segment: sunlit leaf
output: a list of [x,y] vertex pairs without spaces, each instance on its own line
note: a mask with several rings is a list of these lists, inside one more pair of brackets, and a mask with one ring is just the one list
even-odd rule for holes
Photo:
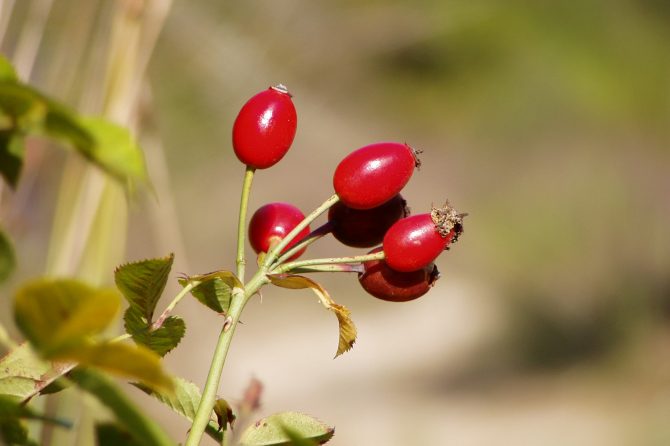
[[16,260],[13,247],[11,241],[4,232],[0,228],[0,283],[4,282],[9,276],[14,269],[16,265]]
[[144,345],[161,356],[164,356],[178,345],[185,333],[186,328],[183,320],[176,316],[170,316],[163,321],[161,327],[153,330],[151,325],[140,313],[139,309],[135,307],[129,307],[124,314],[124,325],[127,333],[131,334],[134,341],[139,344]]
[[293,444],[291,437],[287,435],[286,430],[290,431],[291,435],[302,439],[309,440],[322,444],[331,439],[334,434],[334,428],[330,427],[310,416],[296,412],[285,412],[275,414],[260,420],[248,427],[243,433],[239,442],[244,446],[278,446],[282,445],[287,446]]
[[69,375],[76,385],[93,395],[114,414],[118,422],[133,438],[136,442],[144,446],[174,446],[174,444],[166,433],[150,418],[141,410],[117,387],[115,383],[104,375],[95,371],[78,367],[73,370]]
[[149,323],[151,323],[156,306],[164,290],[174,259],[174,254],[168,256],[163,258],[149,259],[125,264],[115,269],[115,283],[123,295],[129,303],[131,307],[137,308]]
[[24,401],[39,392],[56,378],[72,368],[71,364],[46,361],[39,358],[31,348],[29,343],[23,343],[11,351],[0,359],[0,394],[11,395],[18,397]]
[[271,283],[277,286],[290,289],[304,289],[309,288],[316,294],[323,305],[328,309],[334,312],[338,320],[339,330],[339,339],[336,357],[352,348],[355,342],[357,334],[357,330],[350,316],[350,311],[344,306],[335,303],[326,290],[318,283],[306,277],[302,276],[286,274],[268,275]]
[[159,356],[150,350],[142,346],[119,343],[104,343],[79,346],[71,350],[60,352],[61,358],[76,362],[85,366],[91,366],[131,379],[138,380],[152,387],[168,391],[173,389],[173,380],[163,371]]
[[28,283],[18,290],[15,299],[15,318],[18,326],[30,342],[47,358],[59,357],[62,351],[71,350],[78,345],[87,343],[91,337],[100,333],[107,327],[117,314],[120,303],[119,295],[113,290],[93,288],[80,282],[66,279],[40,279]]
[[15,69],[9,61],[4,55],[0,54],[0,81],[17,81],[18,79]]
[[[215,279],[204,281],[191,290],[191,294],[200,302],[217,313],[223,314],[227,312],[230,306],[232,294],[232,287],[227,284],[219,278],[213,278]],[[179,282],[182,286],[186,286],[190,280],[188,279],[180,279]]]
[[79,120],[80,125],[91,135],[95,143],[84,155],[88,157],[110,174],[127,183],[132,187],[133,182],[145,183],[148,179],[143,153],[128,130],[101,118],[86,117]]
[[[140,384],[134,384],[137,388],[159,400],[170,408],[175,412],[183,416],[190,421],[193,421],[201,398],[201,393],[198,387],[191,382],[178,377],[174,378],[174,391],[169,393],[162,392],[155,389],[152,389]],[[221,443],[222,435],[218,428],[217,422],[211,419],[206,429],[206,433],[211,437]]]
[[320,444],[310,439],[304,438],[298,433],[292,429],[286,426],[282,425],[281,427],[283,431],[290,440],[292,446],[317,446]]
[[117,446],[121,445],[126,446],[142,446],[145,444],[139,441],[138,441],[126,430],[114,423],[98,423],[95,427],[95,433],[97,442],[97,446]]

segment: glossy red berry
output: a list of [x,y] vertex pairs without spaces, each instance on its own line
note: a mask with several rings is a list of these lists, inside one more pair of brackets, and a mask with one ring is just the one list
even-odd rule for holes
[[354,151],[344,158],[336,168],[333,179],[334,188],[340,199],[346,206],[356,209],[370,209],[382,205],[399,193],[409,180],[415,168],[420,164],[415,151],[406,144],[390,142],[382,142],[365,146]]
[[409,210],[406,205],[406,201],[399,194],[380,206],[366,210],[352,209],[340,201],[330,208],[328,216],[333,236],[344,245],[363,248],[379,245],[382,241],[387,230],[398,220],[409,215]]
[[[391,269],[384,260],[376,260],[364,263],[364,272],[359,275],[359,281],[362,287],[370,294],[380,299],[395,302],[403,302],[412,300],[422,296],[427,293],[439,277],[439,273],[437,267],[431,263],[416,271],[406,272],[401,272]],[[380,251],[381,247],[370,252],[372,253]]]
[[292,143],[296,132],[297,120],[297,114],[289,92],[282,84],[258,93],[246,102],[241,109],[234,123],[232,136],[233,146],[236,155],[244,164],[257,169],[265,169],[275,164],[286,154]]
[[395,270],[403,272],[415,271],[421,269],[435,260],[443,250],[447,248],[451,241],[455,241],[463,230],[462,220],[465,214],[460,214],[447,203],[444,208],[433,208],[431,213],[420,214],[407,217],[396,222],[386,233],[383,242],[386,263]]
[[[279,242],[304,219],[303,213],[296,207],[288,203],[278,202],[267,204],[259,208],[253,215],[249,224],[249,240],[252,247],[256,253],[266,252]],[[298,242],[302,238],[311,232],[308,226],[300,232],[298,236],[292,240],[282,252],[285,252]],[[303,249],[290,258],[293,260],[299,257],[306,250]]]

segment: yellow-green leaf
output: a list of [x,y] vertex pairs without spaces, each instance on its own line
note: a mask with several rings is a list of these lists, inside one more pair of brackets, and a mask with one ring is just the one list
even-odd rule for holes
[[[190,421],[193,421],[201,399],[201,393],[199,388],[191,382],[175,376],[174,380],[174,391],[167,393],[139,384],[133,384],[138,388],[147,394],[152,396],[166,405],[175,412],[183,416]],[[206,433],[212,438],[220,443],[222,439],[222,434],[218,428],[217,422],[210,418],[210,421],[206,428]]]
[[153,315],[158,301],[163,293],[174,259],[174,254],[171,254],[166,257],[161,258],[149,259],[129,263],[119,266],[115,271],[115,282],[118,288],[129,303],[131,307],[136,307],[146,319],[148,325],[152,322]]
[[4,282],[7,279],[14,269],[16,265],[16,260],[13,247],[11,241],[4,232],[0,228],[0,283]]
[[5,81],[17,81],[18,79],[16,72],[14,68],[9,61],[4,55],[0,54],[0,80]]
[[[310,416],[296,412],[285,412],[275,414],[260,420],[248,427],[243,433],[240,440],[241,445],[246,446],[288,446],[294,444],[290,436],[293,435],[306,440],[311,440],[319,444],[323,444],[330,440],[334,434],[334,428],[330,427],[318,420]],[[291,430],[288,435],[286,430]]]
[[172,391],[174,387],[173,380],[163,370],[159,356],[147,348],[139,345],[133,345],[121,343],[102,343],[79,346],[68,351],[61,351],[59,359],[74,361],[85,366],[91,366],[131,379],[138,380],[150,386],[166,391]]
[[339,330],[339,337],[338,348],[335,357],[351,349],[355,342],[357,334],[356,328],[350,316],[350,312],[345,306],[335,303],[326,290],[321,285],[307,277],[296,275],[284,274],[267,275],[272,284],[280,287],[292,289],[311,289],[318,297],[321,302],[328,310],[333,311],[338,320]]
[[94,288],[77,281],[65,279],[56,280],[48,279],[39,279],[24,285],[16,294],[14,311],[17,324],[26,337],[44,357],[51,358],[58,357],[60,352],[87,343],[92,336],[99,334],[107,327],[117,314],[120,304],[120,298],[114,290]]

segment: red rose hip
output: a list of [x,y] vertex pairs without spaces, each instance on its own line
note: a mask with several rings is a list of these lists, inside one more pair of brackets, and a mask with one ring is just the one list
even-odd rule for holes
[[382,205],[368,210],[353,209],[340,202],[336,203],[329,211],[328,217],[332,228],[331,232],[336,239],[345,245],[353,247],[365,248],[375,246],[381,243],[386,232],[396,221],[409,215],[409,210],[406,205],[406,201],[398,194],[390,200]]
[[[439,277],[439,273],[436,266],[431,263],[418,270],[409,272],[401,272],[391,269],[384,260],[376,260],[364,263],[364,272],[359,275],[359,281],[362,287],[370,294],[380,299],[395,302],[404,302],[413,300],[426,294],[435,283]],[[372,253],[380,251],[381,247],[370,252]]]
[[391,142],[381,142],[362,147],[349,154],[340,162],[335,171],[333,179],[334,188],[341,201],[347,206],[356,209],[370,209],[382,205],[399,193],[409,180],[414,170],[420,163],[417,157],[417,152],[406,144]]
[[239,160],[248,166],[258,169],[265,169],[275,164],[286,154],[292,143],[296,132],[297,120],[297,114],[289,92],[282,84],[258,93],[245,103],[238,114],[233,126],[232,140],[235,153]]
[[403,272],[415,271],[421,269],[435,260],[443,250],[447,248],[450,242],[455,241],[463,230],[462,218],[467,214],[460,214],[447,203],[443,208],[433,208],[431,213],[420,214],[404,218],[396,222],[387,232],[383,241],[383,246],[386,262],[392,269]]
[[[267,252],[278,243],[305,218],[303,213],[296,207],[288,203],[278,202],[267,204],[259,208],[253,215],[249,224],[249,242],[256,253]],[[282,252],[285,252],[298,242],[302,238],[310,233],[309,225],[301,231],[298,236],[292,240]],[[298,258],[306,249],[302,249],[291,257],[290,261]]]

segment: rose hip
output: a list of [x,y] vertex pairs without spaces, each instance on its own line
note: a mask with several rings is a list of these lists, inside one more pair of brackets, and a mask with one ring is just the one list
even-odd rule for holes
[[366,210],[352,209],[340,201],[330,208],[328,216],[332,228],[331,232],[336,239],[345,245],[353,247],[365,248],[380,245],[387,230],[398,220],[409,215],[409,211],[404,200],[401,195],[397,195],[381,206]]
[[246,102],[241,109],[234,123],[232,138],[234,151],[239,160],[248,166],[258,169],[265,169],[275,164],[286,154],[292,143],[296,132],[297,122],[297,114],[289,92],[282,84],[258,93]]
[[[256,253],[266,252],[279,242],[304,219],[303,213],[296,207],[288,203],[278,202],[267,204],[258,209],[253,215],[249,223],[249,240],[252,247]],[[293,246],[302,238],[310,233],[309,225],[301,231],[297,237],[292,240],[282,252],[285,252]],[[304,248],[292,256],[290,260],[294,260],[304,253]]]
[[388,201],[400,192],[409,180],[415,168],[420,165],[416,151],[406,144],[391,142],[382,142],[365,146],[354,151],[344,158],[336,168],[333,179],[334,188],[340,199],[347,206],[356,209],[370,209],[381,205]]
[[387,232],[383,241],[383,247],[387,264],[395,270],[404,272],[415,271],[421,269],[435,260],[443,250],[447,248],[450,242],[455,241],[463,230],[463,217],[467,214],[460,214],[447,203],[443,208],[435,208],[429,213],[415,215],[398,220]]
[[[437,267],[431,263],[418,270],[409,272],[401,272],[391,269],[384,260],[376,260],[364,263],[364,272],[359,275],[359,281],[362,287],[370,294],[380,299],[395,302],[404,302],[412,300],[422,296],[427,293],[439,277],[439,273]],[[382,248],[377,248],[369,253],[379,252]]]

